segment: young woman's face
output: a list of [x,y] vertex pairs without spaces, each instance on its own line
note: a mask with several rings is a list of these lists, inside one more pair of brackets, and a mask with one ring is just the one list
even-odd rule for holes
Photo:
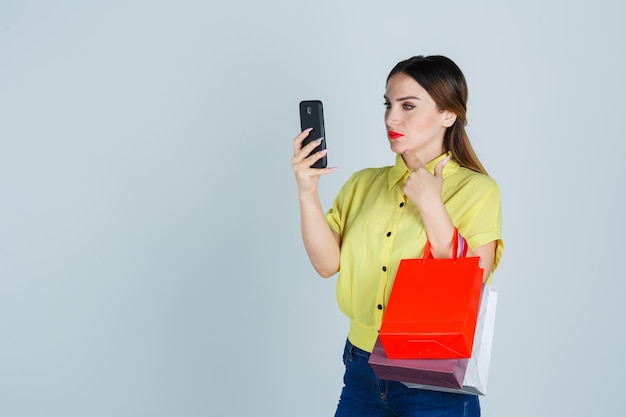
[[425,164],[443,153],[443,139],[446,128],[452,125],[455,119],[455,115],[448,111],[441,111],[434,101],[422,86],[411,77],[403,73],[397,73],[389,79],[385,95],[385,123],[391,148],[393,152],[401,154],[407,150],[416,154]]

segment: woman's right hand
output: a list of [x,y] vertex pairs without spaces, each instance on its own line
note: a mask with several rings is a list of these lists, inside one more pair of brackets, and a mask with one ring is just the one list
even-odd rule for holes
[[311,129],[306,129],[297,136],[294,141],[294,154],[291,162],[295,175],[298,188],[300,206],[302,239],[309,258],[316,271],[323,277],[329,277],[335,274],[339,268],[341,239],[338,233],[331,230],[324,214],[317,189],[320,176],[334,171],[337,168],[311,168],[312,165],[326,154],[326,149],[309,156],[312,151],[319,145],[320,141],[314,141],[302,147],[303,140],[310,134]]
[[304,193],[316,191],[320,176],[333,172],[337,168],[311,168],[312,165],[323,157],[327,153],[327,149],[322,150],[309,156],[309,155],[320,143],[322,138],[313,141],[302,147],[303,140],[307,138],[312,129],[305,129],[294,139],[294,154],[291,160],[292,168],[294,172],[299,192]]

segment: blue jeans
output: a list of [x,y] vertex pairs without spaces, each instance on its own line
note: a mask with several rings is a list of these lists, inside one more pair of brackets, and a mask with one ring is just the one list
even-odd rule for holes
[[371,354],[354,346],[347,340],[343,358],[345,366],[344,384],[335,417],[457,417],[480,417],[480,406],[478,397],[474,395],[439,392],[434,391],[410,388],[399,382],[379,379],[367,362]]

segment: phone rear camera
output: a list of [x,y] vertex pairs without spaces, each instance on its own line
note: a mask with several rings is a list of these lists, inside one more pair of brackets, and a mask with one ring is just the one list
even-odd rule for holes
[[311,106],[308,106],[306,110],[308,115],[311,115],[312,114],[312,110]]

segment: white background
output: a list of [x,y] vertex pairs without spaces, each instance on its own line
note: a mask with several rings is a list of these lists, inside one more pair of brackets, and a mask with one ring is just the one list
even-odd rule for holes
[[322,99],[325,105],[329,164],[340,169],[321,180],[321,196],[326,209],[345,180],[358,168],[393,164],[383,126],[383,98],[386,75],[397,61],[419,54],[441,54],[451,57],[464,70],[470,89],[468,132],[482,161],[502,189],[505,252],[493,283],[500,295],[488,396],[481,399],[485,417],[623,415],[624,342],[624,204],[622,200],[626,73],[624,7],[620,1],[429,2],[413,1],[362,2],[269,0],[264,2],[148,1],[0,1],[0,416],[333,416],[342,382],[341,355],[348,324],[335,305],[335,279],[317,278],[301,245],[295,183],[289,162],[299,126],[297,104],[302,99]]

